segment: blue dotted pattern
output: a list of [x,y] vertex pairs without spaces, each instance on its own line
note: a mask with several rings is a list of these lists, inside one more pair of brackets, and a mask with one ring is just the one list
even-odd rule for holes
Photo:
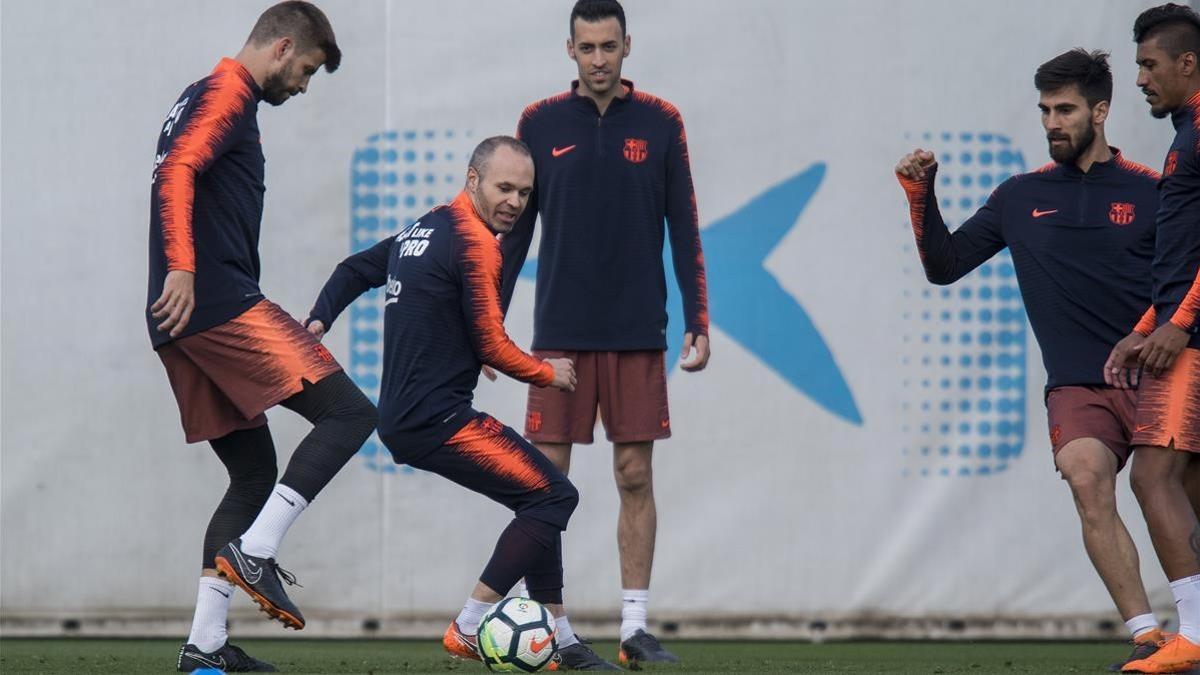
[[[458,130],[411,129],[400,131],[386,131],[369,136],[364,144],[354,151],[350,169],[350,254],[366,249],[390,234],[395,234],[437,205],[448,202],[457,194],[465,180],[466,165],[475,143],[472,132]],[[355,382],[373,400],[378,401],[382,358],[383,314],[383,293],[375,288],[353,304],[345,315],[350,321],[350,354],[348,371]],[[375,434],[358,451],[368,469],[388,473],[412,473],[410,466],[398,467]]]
[[[905,283],[902,290],[902,336],[901,363],[903,395],[900,406],[905,476],[984,476],[1002,472],[1023,452],[1026,431],[1027,347],[1028,335],[1026,317],[1009,252],[1007,248],[950,287],[932,287],[926,280],[912,239],[910,223],[905,219]],[[952,231],[984,204],[993,189],[1012,175],[1026,171],[1025,159],[1006,136],[984,132],[927,132],[906,135],[919,146],[935,149],[939,164],[936,191],[942,216]]]

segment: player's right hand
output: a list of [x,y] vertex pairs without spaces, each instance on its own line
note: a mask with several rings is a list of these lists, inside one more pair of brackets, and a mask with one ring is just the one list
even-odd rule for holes
[[936,165],[936,159],[933,152],[917,148],[910,153],[901,158],[895,168],[895,174],[911,180],[920,180],[926,177],[927,171]]
[[153,319],[166,319],[156,327],[160,331],[169,331],[170,337],[174,338],[181,334],[187,325],[195,306],[194,283],[194,273],[181,270],[171,270],[165,277],[162,294],[153,304],[150,309]]
[[569,392],[574,392],[577,380],[572,360],[565,358],[551,358],[544,361],[548,363],[554,368],[554,379],[550,386]]
[[1137,347],[1147,338],[1139,333],[1133,332],[1117,343],[1112,350],[1104,366],[1104,378],[1107,385],[1120,389],[1130,389],[1138,386],[1140,367]]
[[322,340],[324,335],[326,332],[326,328],[322,321],[314,319],[314,320],[309,321],[306,327],[309,333],[313,335],[318,341]]

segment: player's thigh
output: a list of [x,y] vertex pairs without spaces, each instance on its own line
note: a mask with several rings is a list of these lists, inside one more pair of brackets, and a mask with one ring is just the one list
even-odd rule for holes
[[568,358],[573,361],[577,379],[575,390],[571,392],[564,391],[551,387],[539,387],[533,384],[529,387],[524,437],[537,444],[546,443],[557,444],[592,443],[597,411],[599,393],[596,366],[596,352],[547,350],[535,350],[534,355],[540,358]]
[[223,324],[181,339],[176,342],[198,366],[206,373],[246,417],[253,416],[302,391],[304,382],[315,383],[342,369],[326,348],[295,320],[275,304],[265,299],[242,314]]
[[599,353],[597,369],[600,381],[599,408],[608,439],[615,444],[631,444],[649,442],[669,438],[671,434],[664,352],[660,350]]
[[191,360],[185,352],[176,343],[172,342],[159,347],[157,353],[163,364],[180,412],[181,423],[188,443],[216,440],[238,430],[258,427],[268,423],[264,414],[246,416],[201,367]]
[[[1193,453],[1200,453],[1200,349],[1186,348],[1178,356],[1170,369],[1158,377],[1144,372],[1139,388],[1138,403],[1132,442],[1134,446],[1152,446],[1160,448],[1172,448]],[[1149,459],[1150,464],[1156,463],[1155,459]]]
[[436,473],[460,485],[490,498],[517,512],[530,508],[556,505],[568,509],[564,517],[560,513],[552,516],[554,523],[564,528],[578,494],[566,477],[548,458],[516,432],[485,413],[479,413],[434,453],[409,462],[416,468]]
[[1083,477],[1084,472],[1114,476],[1126,463],[1131,451],[1132,421],[1136,406],[1136,395],[1131,391],[1083,386],[1067,386],[1052,389],[1047,396],[1047,419],[1050,431],[1051,447],[1056,467],[1068,481]]

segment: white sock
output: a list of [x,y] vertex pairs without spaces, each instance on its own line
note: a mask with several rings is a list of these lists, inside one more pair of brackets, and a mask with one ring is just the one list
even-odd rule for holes
[[1170,582],[1170,586],[1176,602],[1179,619],[1179,634],[1194,644],[1200,645],[1200,574]]
[[277,484],[267,501],[251,526],[242,536],[241,550],[246,554],[261,558],[274,558],[283,538],[296,519],[309,503],[293,489],[283,484]]
[[217,577],[202,576],[199,581],[198,594],[193,622],[187,642],[205,653],[214,652],[227,642],[227,615],[235,585]]
[[510,597],[517,597],[528,598],[530,597],[528,592],[526,582],[524,578],[519,580],[510,593]]
[[568,616],[564,615],[555,619],[556,641],[559,648],[570,646],[579,642],[569,622]]
[[647,619],[649,594],[649,590],[633,589],[622,589],[622,621],[620,627],[620,640],[623,642],[633,636],[638,629],[647,630]]
[[456,619],[459,629],[468,636],[474,636],[478,633],[479,625],[483,616],[492,605],[491,603],[476,600],[469,597]]
[[1159,629],[1159,624],[1153,612],[1136,616],[1126,621],[1125,624],[1132,638],[1135,640],[1140,636],[1151,631]]

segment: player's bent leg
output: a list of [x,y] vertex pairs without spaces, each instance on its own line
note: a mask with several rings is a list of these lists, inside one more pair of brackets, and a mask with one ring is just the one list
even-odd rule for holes
[[1080,438],[1067,443],[1055,456],[1056,465],[1070,488],[1080,518],[1085,549],[1124,620],[1150,613],[1150,605],[1141,579],[1137,550],[1117,510],[1115,487],[1118,465],[1117,458],[1100,439]]
[[1185,489],[1183,478],[1191,454],[1164,447],[1142,446],[1135,450],[1131,478],[1131,485],[1145,516],[1150,535],[1161,564],[1170,581],[1200,574],[1200,561],[1190,543],[1197,531],[1197,518]]

